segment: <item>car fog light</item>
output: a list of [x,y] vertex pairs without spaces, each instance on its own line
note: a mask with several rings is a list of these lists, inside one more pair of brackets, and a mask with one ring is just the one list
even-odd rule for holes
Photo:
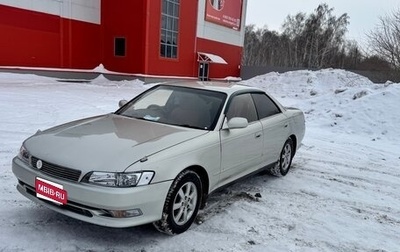
[[112,217],[117,218],[125,218],[136,217],[142,215],[142,211],[139,209],[133,209],[129,210],[110,210],[108,211]]

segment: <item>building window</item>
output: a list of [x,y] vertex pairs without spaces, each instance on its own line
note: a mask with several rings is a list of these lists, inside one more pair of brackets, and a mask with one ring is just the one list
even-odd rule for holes
[[124,38],[115,38],[114,45],[114,55],[117,56],[126,56],[126,39]]
[[161,30],[160,53],[161,57],[170,58],[177,58],[178,48],[178,38],[179,16],[179,0],[162,0]]

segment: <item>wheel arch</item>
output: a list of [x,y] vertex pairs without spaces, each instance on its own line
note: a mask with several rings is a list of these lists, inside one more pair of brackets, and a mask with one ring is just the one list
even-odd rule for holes
[[209,191],[209,177],[207,171],[201,166],[197,165],[193,165],[185,169],[186,170],[190,170],[198,174],[200,178],[202,186],[202,196],[200,204],[200,209],[203,209],[205,206],[207,199]]
[[294,156],[297,150],[297,139],[295,135],[293,134],[290,136],[288,137],[292,140],[293,146],[293,155],[291,156]]

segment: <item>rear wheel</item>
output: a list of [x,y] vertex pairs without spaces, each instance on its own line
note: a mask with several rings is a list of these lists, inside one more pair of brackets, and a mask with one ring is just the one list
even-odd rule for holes
[[169,234],[179,234],[187,230],[191,225],[196,217],[201,200],[202,190],[200,177],[194,172],[190,170],[185,170],[178,175],[171,186],[166,199],[161,220],[153,223],[156,228],[160,231]]
[[294,156],[293,142],[289,137],[285,143],[281,152],[280,155],[278,162],[272,169],[271,167],[270,173],[275,176],[285,176],[288,172],[290,168],[292,161],[293,156]]

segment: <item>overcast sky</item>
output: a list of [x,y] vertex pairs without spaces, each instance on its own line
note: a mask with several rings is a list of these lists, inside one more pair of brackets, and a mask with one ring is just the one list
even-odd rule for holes
[[346,12],[350,18],[350,23],[348,26],[348,32],[345,38],[356,40],[361,45],[366,45],[366,38],[365,34],[372,30],[379,22],[379,17],[384,16],[396,9],[400,9],[400,0],[314,0],[248,0],[247,9],[247,15],[246,24],[254,24],[258,27],[262,28],[265,25],[271,30],[281,31],[281,26],[287,15],[294,15],[300,12],[310,14],[322,3],[327,3],[329,7],[334,8],[333,15],[338,17]]

